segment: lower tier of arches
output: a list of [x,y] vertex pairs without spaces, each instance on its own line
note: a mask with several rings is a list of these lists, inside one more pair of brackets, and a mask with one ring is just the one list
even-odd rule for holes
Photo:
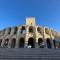
[[[17,38],[7,39],[9,38],[2,40],[4,39],[0,39],[0,47],[4,48],[60,48],[60,41],[55,39],[51,40],[53,39],[48,38],[44,40],[43,38],[38,38],[38,42],[35,41],[37,40],[32,37],[29,38],[27,44],[26,43],[25,38],[21,37],[23,38],[15,39]],[[10,42],[10,40],[11,40],[11,41]],[[17,44],[17,42],[18,42],[18,43]],[[37,47],[37,46],[38,46],[39,47]]]

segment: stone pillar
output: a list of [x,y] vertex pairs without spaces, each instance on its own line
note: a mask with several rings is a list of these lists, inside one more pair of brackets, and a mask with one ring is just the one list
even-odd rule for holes
[[37,32],[37,26],[35,26],[35,33],[36,37],[35,35],[36,41],[35,48],[39,48],[38,43]]
[[6,29],[4,36],[6,36],[8,32],[8,29]]
[[19,37],[21,29],[21,25],[20,27],[19,25],[17,35]]
[[53,40],[51,38],[51,45],[53,49],[54,47]]
[[45,44],[45,48],[47,48],[47,44],[45,34],[45,26],[43,29],[43,39]]
[[44,40],[45,48],[47,48],[47,43],[45,38]]
[[14,30],[14,28],[11,28],[11,34],[10,34],[12,37]]
[[36,36],[36,41],[35,48],[39,48],[38,43],[38,38]]
[[54,48],[53,39],[51,29],[50,30],[50,34],[51,42],[52,48]]
[[24,43],[25,49],[28,45],[28,34],[26,34],[25,41],[25,45]]
[[4,46],[5,38],[4,40],[3,38],[1,45],[3,48]]
[[25,41],[24,49],[25,48],[29,47],[28,46],[28,41]]
[[26,29],[25,40],[25,46],[24,44],[25,48],[28,46],[28,41],[29,35],[28,37],[29,31],[29,27],[30,26],[26,25]]
[[8,48],[11,48],[12,39],[11,38],[9,39]]
[[17,37],[16,41],[16,45],[15,48],[18,48],[19,46],[19,39]]

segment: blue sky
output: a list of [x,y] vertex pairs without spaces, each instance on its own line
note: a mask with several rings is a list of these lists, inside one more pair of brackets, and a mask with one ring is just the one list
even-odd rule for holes
[[0,0],[0,29],[2,29],[10,26],[23,25],[25,24],[25,21],[26,17],[35,17],[36,19],[36,24],[43,26],[49,26],[47,27],[52,28],[59,32],[60,32],[60,0]]

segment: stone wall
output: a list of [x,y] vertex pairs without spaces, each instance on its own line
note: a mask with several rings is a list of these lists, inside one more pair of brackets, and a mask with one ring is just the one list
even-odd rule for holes
[[[57,32],[47,27],[44,27],[36,25],[35,20],[35,18],[27,18],[26,21],[26,25],[19,26],[9,27],[0,31],[0,47],[11,48],[25,48],[29,45],[35,46],[33,47],[36,48],[41,48],[39,47],[43,44],[46,49],[47,47],[50,48],[55,48],[59,46],[60,46],[60,36],[57,34]],[[59,43],[57,43],[58,41]],[[29,22],[30,22],[30,23],[29,24]],[[30,41],[29,42],[29,40],[30,40]]]

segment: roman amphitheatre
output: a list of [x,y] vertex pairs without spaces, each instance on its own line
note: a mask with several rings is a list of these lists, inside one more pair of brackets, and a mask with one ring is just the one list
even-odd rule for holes
[[2,30],[0,30],[0,47],[3,48],[27,48],[30,44],[31,46],[31,48],[60,48],[60,34],[54,30],[50,28],[41,26],[39,25],[40,26],[36,25],[36,23],[35,18],[31,17],[32,18],[27,17],[26,20],[26,24],[24,25],[20,25],[11,27],[5,28]]

